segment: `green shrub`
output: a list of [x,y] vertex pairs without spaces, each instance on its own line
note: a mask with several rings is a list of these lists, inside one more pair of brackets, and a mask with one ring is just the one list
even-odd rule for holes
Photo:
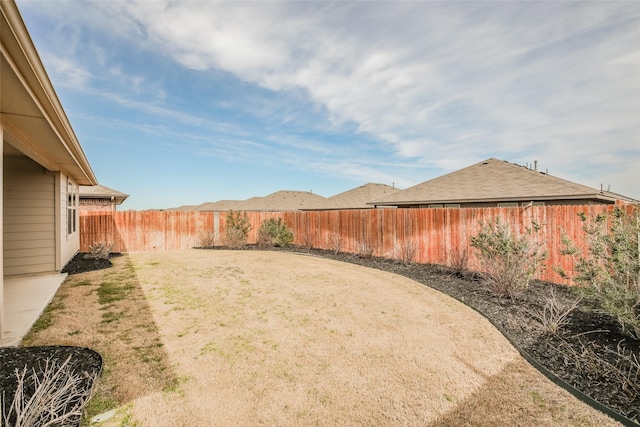
[[[640,224],[640,207],[636,206],[630,215],[616,207],[611,214],[600,214],[593,218],[588,218],[581,212],[580,217],[584,224],[583,228],[587,236],[587,249],[586,254],[581,253],[567,237],[563,236],[564,248],[562,254],[572,256],[574,261],[574,271],[572,279],[577,285],[577,291],[601,310],[615,317],[620,325],[624,334],[640,341],[640,261],[639,246]],[[557,270],[563,277],[570,277],[565,271]]]
[[530,281],[541,268],[543,262],[547,257],[547,253],[542,243],[537,240],[536,236],[540,229],[539,225],[534,221],[531,228],[526,228],[526,234],[521,235],[515,232],[506,224],[501,222],[500,217],[486,224],[480,221],[481,231],[475,236],[471,237],[470,245],[476,249],[476,254],[482,270],[480,274],[491,291],[500,296],[513,296],[527,288]]
[[225,245],[234,248],[242,247],[246,244],[249,231],[252,229],[246,212],[238,212],[230,211],[227,217],[225,232]]
[[285,247],[291,244],[294,239],[294,233],[284,222],[281,218],[273,218],[263,221],[258,231],[258,246],[268,246]]

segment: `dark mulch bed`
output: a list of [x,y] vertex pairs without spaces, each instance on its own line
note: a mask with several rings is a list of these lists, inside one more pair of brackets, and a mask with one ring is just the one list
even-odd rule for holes
[[[63,269],[61,273],[76,274],[89,271],[100,270],[110,268],[112,265],[110,259],[98,259],[86,258],[86,253],[79,253],[71,259]],[[110,254],[110,258],[121,256],[118,252]]]
[[[0,348],[0,394],[6,403],[3,413],[8,413],[8,408],[14,398],[18,384],[18,374],[23,374],[25,367],[24,384],[24,394],[29,397],[33,395],[35,388],[33,378],[34,372],[39,382],[42,382],[47,365],[54,364],[57,370],[69,358],[68,368],[71,373],[81,378],[76,391],[82,395],[90,393],[93,387],[94,380],[100,372],[102,367],[102,357],[94,351],[86,348],[63,346],[47,346],[45,347]],[[67,422],[59,425],[72,426],[80,425],[80,417],[74,417]],[[71,400],[65,411],[67,413],[77,401]],[[15,413],[9,420],[9,426],[15,422]]]
[[[619,325],[611,317],[593,310],[582,303],[572,313],[566,326],[556,335],[546,333],[534,313],[540,313],[553,289],[560,303],[569,304],[576,298],[569,288],[548,283],[534,282],[523,294],[513,298],[498,298],[485,289],[480,281],[472,274],[462,277],[443,267],[430,265],[414,264],[406,265],[392,260],[299,247],[290,247],[285,249],[276,249],[333,259],[399,274],[447,294],[482,312],[489,320],[502,329],[513,342],[527,352],[540,364],[577,389],[620,414],[640,424],[640,369],[629,361],[636,357],[640,360],[640,342],[621,336]],[[70,274],[108,267],[105,263],[97,263],[78,254],[65,268]],[[34,359],[26,348],[20,357],[26,360],[42,360],[48,356],[39,352]],[[261,249],[252,244],[242,249]],[[5,372],[3,360],[0,369]],[[213,249],[227,249],[220,246]],[[19,360],[11,363],[21,364]]]

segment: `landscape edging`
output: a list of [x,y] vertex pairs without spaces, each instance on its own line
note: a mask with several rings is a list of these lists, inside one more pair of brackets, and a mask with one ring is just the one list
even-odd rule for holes
[[[627,427],[638,427],[640,424],[628,418],[609,407],[587,395],[564,380],[545,367],[518,345],[512,337],[499,325],[483,312],[481,310],[467,304],[454,296],[446,294],[480,314],[494,326],[511,344],[522,356],[526,361],[544,375],[555,384],[567,391],[577,398],[595,409],[600,411]],[[442,292],[427,285],[423,285],[440,292]]]

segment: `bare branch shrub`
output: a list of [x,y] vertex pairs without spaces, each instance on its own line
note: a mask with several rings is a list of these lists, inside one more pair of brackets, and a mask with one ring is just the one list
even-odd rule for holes
[[562,304],[558,298],[554,288],[551,288],[550,295],[542,308],[537,310],[528,310],[532,317],[540,322],[541,328],[546,332],[553,335],[557,335],[560,330],[569,324],[571,314],[578,306],[582,298],[578,298],[569,304]]
[[[582,342],[578,350],[562,340],[556,351],[563,356],[566,365],[575,367],[577,371],[597,384],[599,378],[607,378],[621,384],[620,390],[624,399],[628,401],[629,407],[637,406],[637,400],[640,395],[640,356],[619,343],[615,351],[605,348],[605,354],[600,354],[591,346]],[[606,359],[606,353],[614,354],[615,364]]]
[[363,240],[358,242],[358,253],[366,258],[371,258],[378,249],[378,241],[372,236],[366,236]]
[[17,389],[12,401],[7,408],[7,404],[4,393],[0,396],[2,409],[2,425],[9,427],[56,426],[65,426],[78,425],[83,414],[84,407],[90,398],[93,388],[83,386],[88,382],[93,385],[98,373],[90,374],[86,372],[78,373],[74,372],[69,365],[71,357],[61,364],[47,359],[45,365],[38,373],[34,368],[29,376],[26,367],[21,372],[16,369],[15,374],[17,378]]
[[342,250],[342,238],[340,234],[335,232],[330,234],[327,238],[327,247],[331,250],[336,254],[340,253]]
[[114,244],[109,244],[105,242],[97,242],[90,246],[90,252],[84,255],[84,259],[92,259],[96,260],[101,259],[109,259],[110,253],[114,246]]
[[217,234],[213,231],[201,231],[198,239],[200,243],[200,247],[203,248],[211,248],[215,247],[217,242],[218,238]]
[[451,265],[452,273],[457,276],[464,276],[468,271],[468,265],[469,257],[468,250],[466,246],[460,247],[453,248],[451,255]]
[[312,234],[307,231],[305,231],[301,238],[302,244],[306,248],[310,249],[314,247],[314,239]]
[[405,265],[410,265],[414,260],[418,247],[418,245],[415,240],[411,239],[404,239],[401,243],[395,242],[394,249],[393,258],[398,261]]
[[476,236],[471,237],[470,245],[476,249],[476,254],[482,270],[480,274],[488,288],[498,296],[514,296],[527,288],[530,281],[541,267],[547,257],[547,253],[542,243],[537,240],[536,235],[541,228],[534,220],[531,228],[526,228],[526,234],[522,235],[515,232],[506,224],[501,222],[500,217],[486,224],[480,222],[481,230]]

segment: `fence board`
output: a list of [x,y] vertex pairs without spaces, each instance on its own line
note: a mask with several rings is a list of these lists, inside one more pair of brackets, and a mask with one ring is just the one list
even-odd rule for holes
[[[281,218],[294,232],[295,244],[324,249],[393,258],[397,258],[400,250],[414,243],[416,247],[414,262],[453,266],[466,251],[469,269],[478,269],[478,262],[470,245],[470,238],[479,232],[481,223],[489,223],[499,217],[519,232],[524,232],[534,219],[541,227],[538,238],[545,243],[549,258],[546,263],[546,269],[536,278],[558,283],[569,283],[552,269],[557,266],[571,273],[573,266],[571,257],[561,256],[562,236],[566,235],[581,250],[586,249],[585,235],[579,213],[583,213],[590,217],[619,208],[631,213],[635,206],[592,205],[588,206],[551,206],[507,208],[423,209],[381,209],[275,212],[246,212],[252,228],[249,234],[249,243],[255,243],[260,225],[269,218]],[[200,246],[204,234],[215,233],[217,245],[222,245],[228,212],[127,211],[107,213],[90,211],[80,213],[80,250],[86,252],[94,242],[114,243],[114,252],[133,252],[184,249]]]

